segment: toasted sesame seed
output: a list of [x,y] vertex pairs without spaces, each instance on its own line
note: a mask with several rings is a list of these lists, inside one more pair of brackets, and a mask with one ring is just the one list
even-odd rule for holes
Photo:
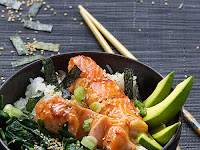
[[[3,84],[5,81],[6,80],[2,80]],[[13,144],[15,141],[16,140],[13,140]]]
[[11,53],[14,53],[16,51],[12,50]]
[[21,32],[23,31],[18,31],[19,34],[23,33]]
[[187,78],[187,75],[185,75],[185,78]]
[[26,53],[26,56],[30,55],[28,54],[30,53]]
[[25,1],[22,1],[23,6],[25,3]]
[[5,11],[6,10],[2,10],[3,14]]
[[38,31],[35,31],[35,34],[38,34]]
[[74,7],[70,6],[68,7],[71,9]]
[[168,4],[166,1],[165,3],[166,7]]
[[48,8],[44,8],[45,12],[47,9]]
[[1,14],[1,18],[4,18],[6,16],[2,15]]
[[33,38],[33,41],[36,41],[36,38]]
[[0,50],[3,50],[5,48],[1,47],[0,46]]
[[53,11],[55,9],[51,8],[50,11]]
[[18,10],[15,10],[15,13],[18,13]]
[[21,18],[17,19],[20,21],[21,21]]
[[139,29],[139,32],[141,32],[141,29]]
[[25,39],[29,40],[31,38],[28,37]]
[[199,46],[197,46],[196,49],[199,49]]
[[11,19],[13,23],[15,20],[15,19]]
[[51,56],[54,56],[54,54],[51,54]]
[[47,5],[47,8],[50,8],[50,5]]
[[41,50],[41,55],[43,55],[44,54],[44,50]]
[[67,16],[67,13],[64,13],[64,16]]
[[154,3],[156,2],[152,1],[152,5],[156,4]]
[[58,12],[54,12],[54,15],[58,14],[56,13]]
[[75,18],[72,20],[77,21],[77,19]]
[[81,27],[83,24],[83,22],[80,22]]
[[19,8],[19,10],[23,10],[23,8]]
[[46,3],[47,2],[43,2],[44,6]]

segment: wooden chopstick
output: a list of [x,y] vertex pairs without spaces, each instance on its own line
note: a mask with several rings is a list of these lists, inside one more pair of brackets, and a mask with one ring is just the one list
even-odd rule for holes
[[111,48],[101,34],[98,30],[94,25],[90,19],[88,17],[83,11],[83,10],[80,9],[80,13],[87,24],[95,36],[96,38],[99,42],[105,51],[109,53],[113,53],[114,55],[114,53]]
[[[104,38],[101,34],[102,33],[113,45],[122,55],[138,60],[138,59],[129,52],[115,37],[106,29],[87,11],[83,6],[79,5],[78,7],[80,10],[80,12],[85,21],[88,25],[97,39],[99,40],[97,41],[102,41],[104,42],[100,43],[106,52],[111,53],[115,53],[112,51],[110,51],[103,47],[108,47],[102,45],[107,45],[109,46],[107,42],[106,42]],[[181,149],[178,144],[176,150],[181,150]],[[186,112],[186,111],[183,107],[183,111],[184,117]],[[98,30],[97,31],[97,27],[101,32],[100,34]],[[193,118],[193,119],[195,118],[191,115],[190,117],[192,116]],[[186,116],[185,119],[187,120]],[[93,24],[94,22],[94,26]]]
[[133,59],[138,60],[135,56],[128,51],[116,38],[105,28],[89,13],[83,6],[80,5],[78,6],[79,10],[80,10],[85,13],[88,17],[93,23],[96,27],[106,38],[122,55],[129,57]]

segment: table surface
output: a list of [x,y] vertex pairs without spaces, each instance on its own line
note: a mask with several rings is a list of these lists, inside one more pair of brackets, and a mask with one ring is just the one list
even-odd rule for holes
[[[53,31],[50,33],[39,31],[37,35],[33,30],[26,29],[18,19],[17,13],[13,12],[16,17],[14,22],[8,22],[8,11],[4,6],[0,6],[0,10],[5,10],[5,12],[0,11],[0,16],[4,15],[6,17],[0,19],[0,47],[5,48],[1,51],[0,62],[0,76],[6,79],[23,67],[12,68],[11,62],[29,56],[19,56],[13,46],[9,39],[9,36],[18,35],[22,38],[24,42],[32,42],[34,37],[39,41],[57,43],[61,45],[60,50],[61,54],[69,52],[87,51],[102,52],[102,48],[82,18],[77,7],[81,4],[100,22],[133,54],[143,63],[153,68],[165,76],[173,70],[175,73],[174,86],[181,82],[187,76],[194,76],[195,79],[193,87],[188,99],[184,106],[199,122],[200,120],[200,105],[199,101],[200,93],[200,69],[199,65],[200,59],[200,49],[197,48],[200,44],[199,37],[200,39],[200,16],[200,0],[194,0],[187,1],[181,0],[171,0],[166,4],[164,0],[154,0],[154,6],[150,0],[145,0],[142,2],[138,2],[135,0],[89,0],[78,0],[72,1],[61,0],[57,1],[53,0],[49,0],[45,2],[55,11],[51,12],[49,8],[46,10],[47,5],[43,5],[38,15],[32,20],[53,25]],[[182,149],[199,149],[200,145],[200,137],[184,122],[181,137],[179,144]],[[20,18],[25,19],[29,19],[26,15],[28,11],[28,7],[23,4]],[[58,53],[45,51],[43,56],[47,57]],[[183,7],[179,9],[180,4],[184,2]],[[35,54],[40,54],[39,49]],[[85,24],[80,25],[81,21]],[[29,36],[30,40],[25,39]],[[56,15],[52,14],[57,11]],[[117,54],[118,52],[112,47]],[[67,16],[63,15],[67,12]],[[14,54],[10,52],[14,50]],[[23,31],[20,33],[17,31]]]

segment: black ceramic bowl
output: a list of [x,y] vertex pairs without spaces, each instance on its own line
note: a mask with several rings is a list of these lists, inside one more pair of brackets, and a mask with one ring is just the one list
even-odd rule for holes
[[[142,63],[129,58],[117,55],[105,53],[89,52],[82,52],[78,53],[70,53],[51,57],[55,66],[56,70],[62,70],[67,71],[67,67],[69,59],[72,57],[79,55],[83,55],[91,57],[94,61],[104,69],[106,69],[107,64],[111,66],[113,71],[115,72],[120,71],[118,72],[123,72],[124,68],[128,67],[133,69],[134,73],[137,77],[137,81],[140,93],[141,99],[144,100],[152,93],[155,88],[157,84],[163,77],[157,72],[151,68],[143,64]],[[25,94],[26,87],[30,82],[29,83],[29,78],[34,78],[40,76],[45,76],[41,72],[42,65],[41,61],[37,61],[37,62],[31,64],[25,67],[20,70],[15,74],[8,79],[2,86],[0,89],[0,94],[4,96],[4,104],[9,103],[13,104],[16,101],[21,97],[25,97],[24,92]],[[180,124],[176,132],[169,142],[165,145],[163,149],[168,150],[175,150],[177,146],[180,137],[181,131],[181,126]],[[182,123],[182,115],[181,110],[178,115],[171,121],[171,123],[181,121]],[[8,149],[2,141],[0,138],[0,149],[4,149],[8,150]]]

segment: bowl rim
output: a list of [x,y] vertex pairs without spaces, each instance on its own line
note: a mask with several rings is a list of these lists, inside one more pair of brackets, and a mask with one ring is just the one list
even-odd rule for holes
[[[53,56],[50,56],[50,58],[56,59],[58,57],[64,57],[66,55],[87,55],[85,56],[92,54],[108,55],[112,56],[129,60],[134,61],[137,63],[138,63],[144,67],[154,72],[159,75],[163,80],[164,76],[151,67],[137,60],[121,55],[117,54],[113,54],[105,52],[101,52],[87,51],[79,51],[77,52],[69,52]],[[41,63],[42,59],[38,60],[35,61],[30,63],[24,66],[12,75],[1,85],[0,90],[6,85],[9,80],[20,74],[20,73],[24,71],[28,68],[35,64],[36,65],[40,63]],[[179,124],[177,129],[175,133],[170,140],[163,148],[164,149],[168,148],[172,142],[176,139],[178,135],[181,131],[183,119],[183,116],[182,107],[179,113],[180,113],[179,120],[182,123],[180,124]],[[4,143],[0,137],[0,143],[3,147],[6,150],[10,150]],[[49,58],[48,56],[47,58]]]

